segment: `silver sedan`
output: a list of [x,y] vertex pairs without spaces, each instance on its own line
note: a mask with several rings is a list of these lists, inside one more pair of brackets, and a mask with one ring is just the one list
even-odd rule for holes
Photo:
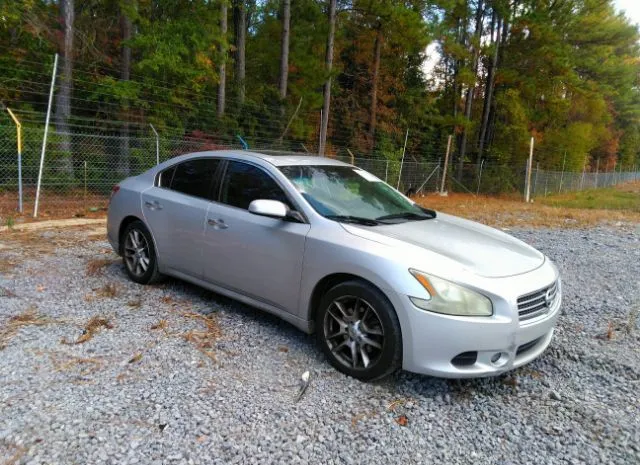
[[127,274],[136,283],[149,284],[164,275],[180,278],[277,315],[307,333],[315,333],[320,347],[333,367],[362,381],[380,378],[400,369],[442,377],[460,378],[495,375],[526,364],[542,354],[550,343],[561,303],[561,284],[557,267],[539,251],[504,233],[474,222],[422,208],[373,175],[354,166],[326,158],[262,154],[243,151],[216,151],[188,154],[170,160],[138,176],[126,179],[113,188],[108,215],[108,238],[115,251],[123,257]]

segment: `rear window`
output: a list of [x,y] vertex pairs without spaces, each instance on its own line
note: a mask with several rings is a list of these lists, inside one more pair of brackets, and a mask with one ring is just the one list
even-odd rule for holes
[[170,188],[172,190],[193,196],[208,199],[212,199],[212,185],[215,174],[220,162],[218,159],[213,159],[205,158],[186,161],[177,165],[171,181]]
[[173,166],[161,172],[158,176],[157,185],[158,187],[169,188],[175,171],[175,166]]

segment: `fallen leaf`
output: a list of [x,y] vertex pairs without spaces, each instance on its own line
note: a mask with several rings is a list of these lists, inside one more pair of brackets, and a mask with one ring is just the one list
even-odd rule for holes
[[128,362],[130,364],[136,363],[140,361],[142,358],[142,353],[138,353],[132,357]]
[[607,339],[612,340],[614,337],[614,330],[612,322],[609,322],[607,333]]
[[406,415],[399,415],[395,420],[399,425],[404,427],[408,426],[408,419]]
[[283,352],[285,353],[289,351],[289,348],[286,346],[278,346],[278,350],[279,352]]
[[37,285],[36,288],[37,292],[43,292],[46,288],[45,286],[41,285]]

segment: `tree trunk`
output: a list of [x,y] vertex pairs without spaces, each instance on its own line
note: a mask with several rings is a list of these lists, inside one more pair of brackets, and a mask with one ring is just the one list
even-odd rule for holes
[[74,13],[74,0],[60,0],[61,25],[64,27],[62,41],[59,48],[60,55],[62,59],[62,72],[59,81],[59,90],[56,95],[55,112],[55,126],[60,140],[59,149],[62,156],[60,160],[60,171],[73,177],[72,147],[70,138],[68,120],[71,114],[71,97],[73,82],[73,55],[74,51],[73,44],[75,11]]
[[[495,98],[493,98],[492,104],[489,110],[489,121],[487,131],[485,147],[490,148],[495,136],[496,108]],[[503,18],[501,36],[499,39],[500,48],[499,49],[497,63],[499,64],[503,62],[504,49],[507,42],[509,30],[509,18]],[[494,94],[496,93],[495,82],[494,83]]]
[[[493,94],[495,83],[495,75],[497,71],[497,67],[500,42],[500,34],[502,21],[494,11],[492,22],[491,40],[494,46],[494,52],[488,68],[487,77],[485,88],[485,96],[482,115],[481,125],[478,142],[478,156],[477,161],[480,162],[483,156],[487,133],[487,128],[489,120],[489,113],[493,103]],[[494,39],[494,31],[496,34],[496,39]],[[496,26],[497,19],[497,28]]]
[[279,92],[281,101],[285,99],[287,95],[288,69],[289,46],[290,28],[290,14],[291,0],[283,0],[282,21],[281,47],[280,66]]
[[[473,92],[476,84],[470,84],[466,90],[465,101],[465,114],[466,124],[463,130],[461,140],[459,153],[458,178],[462,178],[469,128],[471,121],[471,117],[473,98]],[[476,78],[477,76],[480,46],[480,41],[482,33],[482,23],[484,11],[482,0],[478,0],[475,19],[474,42],[471,47],[472,49],[472,69]]]
[[[130,146],[129,133],[128,112],[129,102],[125,100],[123,103],[125,108],[125,114],[123,115],[124,123],[121,129],[121,144],[119,153],[117,159],[116,171],[120,177],[125,177],[129,175],[129,164]],[[131,57],[131,49],[125,42],[121,49],[121,68],[120,77],[122,81],[130,81]],[[121,34],[123,42],[129,41],[132,37],[133,26],[131,20],[126,11],[121,11]]]
[[220,118],[224,115],[225,110],[226,92],[226,38],[228,26],[227,23],[227,5],[226,0],[222,0],[220,14],[221,14],[220,23],[221,34],[222,36],[222,41],[220,49],[220,63],[218,67],[219,80],[217,102],[217,117]]
[[[459,73],[461,65],[461,60],[454,56],[453,63],[453,72],[452,95],[452,115],[454,119],[457,115],[458,111],[459,98],[460,94],[460,89],[458,81]],[[461,18],[457,18],[456,32],[457,34],[457,42],[464,45],[464,34],[461,32],[466,28],[462,27],[462,23]],[[466,20],[465,25],[466,27]]]
[[370,149],[372,153],[375,145],[375,133],[377,118],[377,96],[379,76],[379,72],[381,57],[381,50],[383,38],[381,26],[378,26],[374,45],[373,67],[370,110],[369,133]]
[[235,0],[234,9],[235,43],[236,48],[235,55],[235,77],[238,94],[238,101],[241,106],[244,103],[245,95],[245,76],[246,68],[245,61],[246,39],[247,10],[243,0]]
[[331,76],[333,60],[336,16],[336,0],[329,0],[328,11],[328,15],[329,29],[328,33],[325,60],[325,70],[327,77],[323,87],[323,104],[321,122],[319,148],[318,152],[320,156],[324,156],[325,152],[330,107],[331,89]]

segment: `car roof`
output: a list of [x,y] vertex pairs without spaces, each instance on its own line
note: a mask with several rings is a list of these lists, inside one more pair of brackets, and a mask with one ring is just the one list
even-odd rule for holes
[[214,151],[207,151],[185,154],[185,158],[208,156],[251,160],[252,159],[261,159],[275,166],[304,165],[320,165],[351,166],[349,164],[330,158],[290,152],[265,151],[261,152],[257,152],[245,150],[216,150]]

